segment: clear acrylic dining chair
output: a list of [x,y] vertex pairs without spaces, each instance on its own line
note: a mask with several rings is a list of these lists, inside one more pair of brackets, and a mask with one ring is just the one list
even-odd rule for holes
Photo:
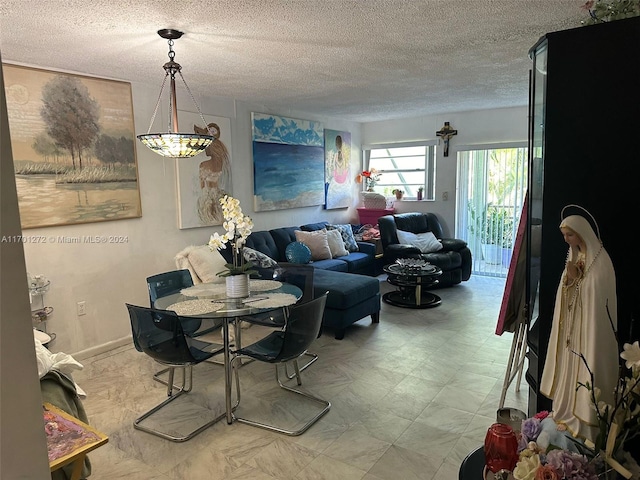
[[[188,269],[181,269],[160,273],[146,278],[149,293],[150,307],[154,308],[155,301],[159,298],[169,295],[177,293],[186,288],[193,286],[194,282]],[[193,337],[198,337],[217,330],[222,326],[222,321],[214,322],[208,319],[206,328],[202,328],[202,320],[198,318],[192,318],[182,317],[182,326],[185,333]],[[167,367],[154,374],[154,379],[159,382],[166,385],[168,382],[161,377],[170,370]],[[212,361],[212,363],[220,364],[222,362]]]
[[[147,426],[144,421],[181,396],[190,392],[193,386],[193,366],[205,361],[217,354],[222,353],[222,347],[218,345],[200,341],[186,333],[183,329],[183,319],[174,312],[126,304],[129,314],[134,342],[139,350],[167,368],[169,375],[167,386],[167,398],[162,402],[135,419],[134,428],[174,442],[183,442],[192,438],[222,418],[225,414],[219,415],[185,434],[181,435],[174,433],[172,428],[167,428],[165,432],[158,427]],[[175,369],[180,369],[182,374],[182,381],[179,385],[174,384]]]
[[307,350],[319,334],[324,313],[328,291],[321,296],[305,303],[297,304],[289,307],[283,330],[274,331],[262,339],[248,346],[237,349],[231,363],[236,383],[237,404],[239,410],[241,395],[239,374],[240,359],[247,357],[257,361],[275,364],[276,368],[276,380],[281,388],[299,395],[320,405],[320,410],[316,411],[302,426],[296,429],[290,429],[238,416],[234,413],[233,418],[237,421],[273,431],[293,436],[302,434],[330,410],[331,403],[302,390],[285,385],[279,378],[279,366],[283,366],[288,362],[292,362],[295,370],[294,376],[297,381],[298,386],[302,385],[298,360]]
[[[314,267],[304,264],[279,263],[277,267],[273,270],[273,279],[279,281],[291,284],[296,286],[302,290],[302,295],[297,303],[306,303],[314,298]],[[245,317],[241,317],[240,320],[259,325],[277,328],[283,328],[285,322],[286,308],[282,308]],[[318,355],[312,352],[305,351],[303,355],[310,357],[309,361],[300,367],[300,371],[303,371],[311,365],[318,359]],[[296,372],[290,374],[285,363],[285,374],[288,379],[293,379]],[[318,335],[321,336],[321,328]]]

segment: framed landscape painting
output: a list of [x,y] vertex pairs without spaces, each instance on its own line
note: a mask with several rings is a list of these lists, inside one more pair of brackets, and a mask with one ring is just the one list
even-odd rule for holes
[[350,173],[351,149],[351,136],[350,132],[324,129],[325,155],[325,209],[333,209],[349,207],[352,201],[352,188],[353,184],[352,177]]
[[[204,152],[192,158],[184,158],[176,159],[176,173],[178,204],[178,228],[184,229],[216,225],[221,225],[224,220],[219,199],[225,195],[232,195],[231,163],[232,159],[231,148],[231,122],[229,118],[207,115],[203,115],[215,139],[212,144],[208,146]],[[179,112],[180,124],[184,131],[194,131],[194,133],[209,134],[199,114],[195,113]]]
[[294,208],[324,204],[324,144],[322,123],[258,113],[252,113],[252,130],[254,173],[254,207],[256,212]]
[[9,124],[22,229],[48,226],[78,224],[141,217],[141,206],[138,179],[131,85],[123,82],[7,64],[3,64]]

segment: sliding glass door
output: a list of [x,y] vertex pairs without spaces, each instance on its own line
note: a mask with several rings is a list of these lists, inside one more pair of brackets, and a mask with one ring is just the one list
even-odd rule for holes
[[527,182],[527,151],[526,144],[501,144],[467,149],[458,152],[458,163],[456,229],[456,236],[467,241],[472,251],[473,257],[472,273],[482,275],[505,277],[510,263],[515,237],[523,206]]

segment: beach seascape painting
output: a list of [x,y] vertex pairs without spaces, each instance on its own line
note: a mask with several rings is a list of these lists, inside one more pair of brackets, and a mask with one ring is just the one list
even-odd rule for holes
[[254,173],[254,208],[256,212],[294,208],[324,204],[324,139],[322,123],[258,113],[252,113],[252,130]]
[[66,225],[141,217],[141,208],[136,157],[132,99],[130,83],[77,75],[7,64],[3,64],[9,124],[22,229],[59,225]]

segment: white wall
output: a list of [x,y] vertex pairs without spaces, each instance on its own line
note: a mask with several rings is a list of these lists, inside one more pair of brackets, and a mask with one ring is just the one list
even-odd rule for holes
[[[434,201],[416,201],[404,200],[395,202],[396,211],[402,213],[415,211],[436,213],[443,223],[444,234],[453,236],[455,228],[457,157],[458,149],[462,146],[522,141],[526,143],[528,135],[528,108],[524,107],[465,112],[367,123],[362,126],[362,143],[366,145],[378,143],[403,142],[422,140],[433,140],[437,138],[435,132],[441,129],[445,121],[449,121],[452,127],[459,133],[450,140],[449,156],[443,157],[443,148],[436,148],[436,188]],[[443,192],[448,192],[448,201],[443,200]]]
[[[130,325],[124,302],[149,305],[145,277],[175,268],[174,255],[190,244],[205,244],[214,231],[222,231],[222,227],[209,227],[181,230],[177,226],[174,160],[160,157],[136,141],[139,179],[142,207],[142,218],[25,230],[22,234],[41,236],[46,238],[106,235],[127,236],[129,242],[120,244],[88,244],[49,242],[45,244],[28,243],[24,245],[27,270],[33,274],[43,274],[51,280],[51,287],[45,298],[45,304],[55,309],[47,324],[47,331],[56,333],[57,339],[49,345],[52,351],[62,351],[73,354],[79,359],[130,342]],[[352,135],[352,168],[354,177],[360,166],[361,124],[328,118],[315,117],[290,111],[272,111],[263,105],[246,105],[227,98],[197,98],[204,115],[230,117],[232,128],[232,171],[233,193],[240,200],[244,211],[253,217],[256,230],[321,221],[347,222],[356,218],[357,194],[358,187],[354,184],[354,204],[348,209],[324,210],[321,206],[261,213],[253,212],[253,177],[250,115],[251,111],[322,121],[326,128],[350,131]],[[159,86],[132,84],[136,133],[146,132],[157,98]],[[178,107],[185,110],[194,110],[193,102],[179,90]],[[75,304],[80,301],[86,301],[86,316],[77,316]],[[159,111],[158,118],[166,118],[166,114]]]
[[[177,228],[175,175],[174,160],[160,157],[136,141],[142,218],[97,223],[30,229],[22,233],[50,238],[107,235],[127,236],[129,242],[120,244],[28,243],[24,244],[27,269],[31,274],[43,274],[52,281],[44,303],[55,308],[46,329],[58,337],[50,346],[53,351],[63,351],[81,358],[130,342],[130,326],[124,302],[147,305],[148,297],[145,277],[175,268],[173,256],[185,246],[206,243],[211,233],[222,230],[220,226],[181,230]],[[324,220],[335,222],[358,222],[355,207],[360,205],[359,186],[354,184],[353,204],[349,208],[326,211],[321,206],[257,213],[253,212],[253,178],[250,113],[257,112],[321,121],[325,128],[350,131],[352,135],[352,152],[351,165],[353,176],[361,169],[360,145],[436,138],[435,132],[447,121],[459,132],[450,142],[450,155],[444,158],[440,148],[437,155],[436,201],[426,202],[398,201],[397,211],[432,211],[442,218],[445,230],[453,230],[455,215],[456,152],[459,145],[527,140],[527,107],[486,111],[467,112],[361,124],[333,118],[315,116],[294,111],[274,111],[265,105],[241,103],[229,98],[197,98],[204,115],[230,117],[232,129],[232,170],[233,194],[239,199],[244,210],[253,217],[256,230],[295,225]],[[136,132],[146,132],[156,102],[159,86],[133,83],[132,87]],[[194,110],[192,100],[179,89],[179,109]],[[86,301],[86,315],[77,317],[75,304],[80,301]],[[449,201],[440,200],[445,190],[449,195]],[[166,118],[166,112],[159,112],[158,118]]]

